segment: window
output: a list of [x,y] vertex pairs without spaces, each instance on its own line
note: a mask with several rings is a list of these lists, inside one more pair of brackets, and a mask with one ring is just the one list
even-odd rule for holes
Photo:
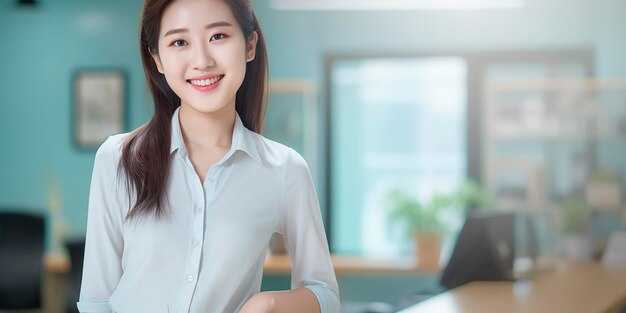
[[[328,67],[327,135],[326,212],[328,237],[332,253],[391,257],[411,255],[413,247],[409,238],[405,238],[403,229],[390,229],[386,218],[385,197],[391,190],[399,188],[423,202],[429,201],[435,194],[452,191],[468,177],[484,182],[483,171],[484,163],[489,157],[483,149],[484,98],[483,89],[492,81],[525,78],[580,77],[592,76],[592,54],[588,51],[550,51],[546,52],[501,53],[479,53],[435,56],[375,57],[334,56],[329,58]],[[451,238],[447,238],[443,247],[444,257],[450,247]]]
[[403,237],[401,230],[387,227],[384,201],[387,194],[395,188],[400,188],[421,200],[428,201],[437,192],[446,192],[456,187],[466,176],[466,110],[467,70],[465,60],[457,57],[434,57],[430,58],[387,58],[356,60],[341,60],[333,63],[331,77],[331,157],[332,228],[334,252],[342,254],[362,254],[376,256],[396,256],[408,254],[411,248],[410,240]]

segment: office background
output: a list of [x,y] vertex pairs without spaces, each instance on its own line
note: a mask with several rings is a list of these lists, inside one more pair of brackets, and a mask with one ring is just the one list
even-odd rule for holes
[[[50,203],[49,193],[51,181],[58,187],[68,237],[79,237],[85,232],[89,186],[95,150],[78,149],[72,138],[73,76],[80,69],[114,68],[123,70],[127,86],[127,131],[136,128],[148,119],[151,109],[137,48],[138,19],[142,1],[55,0],[41,1],[34,7],[17,7],[15,1],[1,0],[0,5],[0,30],[3,43],[0,49],[0,85],[2,97],[0,101],[0,207],[18,206],[27,210],[48,208]],[[626,78],[626,2],[622,0],[552,0],[548,1],[528,0],[523,8],[490,10],[322,11],[283,11],[274,9],[265,1],[253,1],[267,39],[270,59],[270,78],[276,80],[303,79],[314,83],[317,108],[317,150],[313,156],[317,161],[312,170],[324,214],[327,221],[327,159],[326,113],[329,91],[329,61],[338,56],[453,56],[481,53],[485,55],[501,53],[523,54],[527,53],[582,53],[590,58],[592,72],[577,71],[575,76],[590,76],[602,78]],[[342,297],[353,300],[393,300],[399,292],[430,284],[436,279],[433,275],[425,275],[419,279],[396,277],[349,277],[341,279]],[[349,238],[332,244],[352,255],[363,252],[357,243],[351,243],[349,237],[363,233],[356,224],[326,225],[337,238]],[[472,138],[462,133],[462,151],[471,151]],[[288,279],[277,277],[275,287],[288,286]],[[468,173],[472,171],[470,161],[462,165],[462,171]],[[370,288],[374,283],[379,287],[375,291]],[[333,130],[342,133],[339,124]],[[437,136],[438,130],[432,129],[432,136]],[[398,255],[407,252],[398,247]],[[394,137],[389,140],[403,140],[403,137]],[[341,215],[330,219],[341,221]]]

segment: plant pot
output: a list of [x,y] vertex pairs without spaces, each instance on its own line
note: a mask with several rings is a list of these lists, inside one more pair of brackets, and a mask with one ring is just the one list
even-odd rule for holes
[[441,248],[441,234],[432,232],[417,232],[414,236],[415,249],[418,262],[418,268],[429,269],[435,269],[439,267],[440,256]]

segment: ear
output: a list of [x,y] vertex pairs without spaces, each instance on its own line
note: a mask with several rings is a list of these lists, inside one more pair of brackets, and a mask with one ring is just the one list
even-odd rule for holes
[[158,70],[161,74],[165,74],[164,73],[163,69],[162,64],[158,55],[158,53],[156,53],[150,49],[149,50],[149,51],[155,63]]
[[257,31],[253,31],[249,37],[250,38],[247,43],[246,48],[246,62],[250,62],[250,61],[254,60],[255,56],[257,42],[258,40],[258,36]]

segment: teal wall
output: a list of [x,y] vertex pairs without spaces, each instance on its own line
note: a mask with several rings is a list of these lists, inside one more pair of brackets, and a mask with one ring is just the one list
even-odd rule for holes
[[[130,128],[134,128],[146,121],[150,113],[137,46],[138,17],[142,1],[41,0],[38,7],[32,9],[16,8],[13,1],[1,0],[0,5],[0,33],[5,43],[1,51],[0,87],[3,96],[0,102],[0,127],[2,142],[0,149],[0,205],[46,207],[44,176],[51,172],[59,181],[65,214],[69,221],[71,234],[82,234],[85,228],[87,199],[94,152],[80,151],[73,146],[71,136],[71,76],[80,67],[122,67],[127,73]],[[626,38],[620,12],[624,12],[624,1],[558,0],[546,2],[529,0],[528,8],[517,10],[473,11],[366,12],[325,12],[317,11],[289,12],[271,10],[265,1],[258,1],[256,7],[267,37],[270,54],[270,74],[272,78],[308,78],[318,82],[320,100],[324,100],[323,80],[325,57],[330,54],[370,54],[488,50],[596,48],[598,70],[609,76],[626,76]],[[324,198],[321,173],[318,168],[314,173],[320,198]]]
[[41,209],[47,205],[45,179],[50,174],[58,180],[63,205],[64,215],[68,220],[71,234],[81,234],[85,232],[88,192],[95,151],[80,151],[73,145],[71,133],[72,113],[71,77],[78,68],[118,67],[125,70],[128,75],[130,126],[135,127],[141,124],[147,116],[140,61],[137,52],[137,29],[140,4],[122,0],[112,1],[40,1],[41,5],[35,8],[16,8],[12,1],[2,0],[0,7],[0,38],[5,42],[0,49],[0,80],[1,84],[0,117],[1,146],[0,155],[0,206],[16,205]]
[[[0,0],[0,95],[0,207],[14,205],[37,208],[46,208],[45,175],[53,175],[59,182],[65,217],[68,221],[71,235],[82,235],[85,229],[89,184],[95,151],[79,151],[71,142],[71,76],[78,68],[111,67],[124,69],[128,79],[129,127],[134,128],[146,121],[150,113],[137,46],[138,18],[142,0],[39,0],[40,5],[33,9],[16,8],[11,0]],[[525,9],[488,11],[322,12],[318,11],[296,12],[275,11],[269,8],[266,1],[254,1],[266,35],[270,54],[270,77],[275,78],[307,78],[316,81],[320,88],[319,99],[323,100],[324,59],[328,54],[373,54],[491,50],[501,51],[582,48],[594,48],[598,73],[603,76],[626,77],[626,18],[626,2],[622,0],[529,0]],[[352,298],[372,293],[371,284],[362,283],[368,278],[342,279],[342,292]],[[313,173],[322,203],[324,195],[320,168]],[[391,299],[394,291],[387,288],[380,298]],[[410,280],[393,286],[409,286],[417,281]],[[378,286],[393,285],[387,280]]]
[[598,76],[605,77],[626,77],[626,31],[626,1],[622,0],[603,0],[599,2],[597,11],[596,54],[596,67]]
[[[435,291],[438,278],[435,274],[417,274],[413,275],[397,274],[393,275],[371,275],[369,276],[357,275],[338,276],[338,283],[340,287],[341,301],[359,302],[380,301],[392,303],[401,298],[415,294],[429,294]],[[286,290],[290,289],[290,281],[291,277],[288,275],[272,275],[263,277],[261,290]]]

